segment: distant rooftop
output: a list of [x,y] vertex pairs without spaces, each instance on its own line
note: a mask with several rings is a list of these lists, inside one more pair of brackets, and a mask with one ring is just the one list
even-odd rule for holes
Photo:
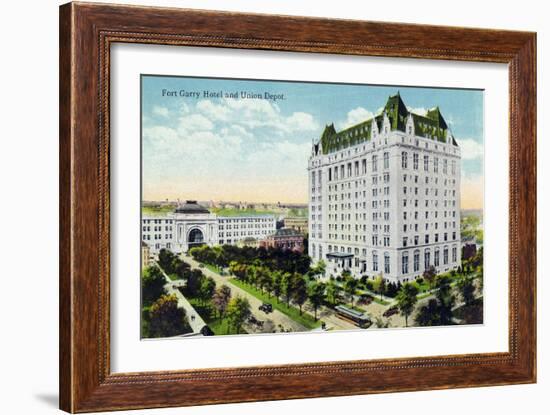
[[275,234],[274,235],[275,237],[279,237],[298,236],[302,236],[302,234],[296,230],[292,228],[279,228],[281,229],[277,229]]

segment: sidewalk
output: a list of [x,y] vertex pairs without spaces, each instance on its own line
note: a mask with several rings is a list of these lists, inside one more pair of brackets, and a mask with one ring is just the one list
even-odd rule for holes
[[164,286],[168,294],[175,294],[178,300],[178,306],[184,309],[186,313],[188,321],[193,332],[197,334],[201,334],[201,330],[207,325],[198,313],[189,302],[182,294],[177,287],[181,283],[178,281],[172,281],[160,266],[156,263],[155,263],[162,273],[167,281],[167,284]]

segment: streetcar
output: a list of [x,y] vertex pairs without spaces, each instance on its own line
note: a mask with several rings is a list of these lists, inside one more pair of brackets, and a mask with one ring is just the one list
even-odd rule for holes
[[363,328],[368,328],[372,323],[371,319],[364,313],[357,311],[342,305],[335,306],[335,309],[337,314],[341,319],[346,320],[351,322],[357,326]]

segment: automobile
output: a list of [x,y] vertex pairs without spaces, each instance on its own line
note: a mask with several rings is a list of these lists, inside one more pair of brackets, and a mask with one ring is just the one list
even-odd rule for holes
[[399,311],[397,306],[393,306],[389,308],[383,313],[384,318],[385,317],[389,317],[393,315],[398,313]]
[[272,304],[266,303],[262,303],[259,307],[259,309],[267,314],[272,312],[273,310]]

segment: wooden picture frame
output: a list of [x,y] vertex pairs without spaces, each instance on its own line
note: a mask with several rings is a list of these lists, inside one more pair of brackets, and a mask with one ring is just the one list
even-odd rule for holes
[[[69,412],[83,412],[329,396],[527,383],[536,382],[536,33],[358,21],[98,4],[70,3],[60,7],[60,408]],[[109,162],[110,135],[109,92],[110,46],[117,42],[248,49],[505,63],[509,65],[509,161],[510,165],[509,274],[509,352],[357,361],[292,364],[276,366],[135,373],[110,373],[109,273],[110,269]]]

